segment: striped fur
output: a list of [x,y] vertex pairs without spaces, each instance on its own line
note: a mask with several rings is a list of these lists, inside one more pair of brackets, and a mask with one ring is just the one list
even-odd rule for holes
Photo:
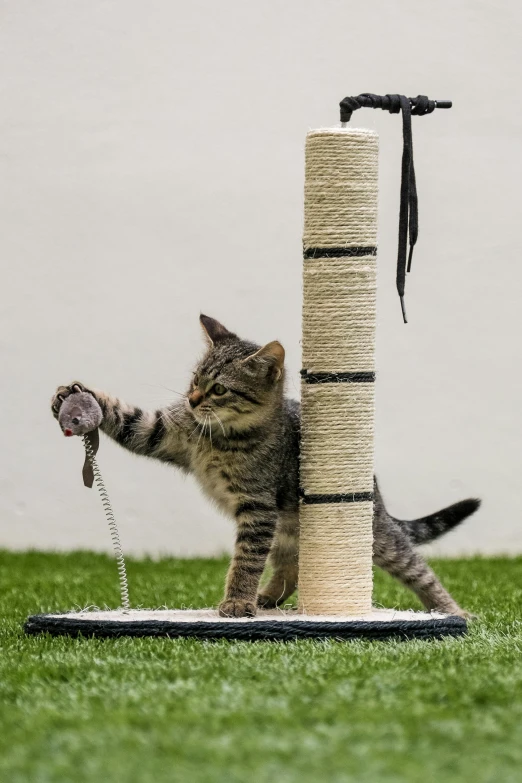
[[[90,392],[98,401],[103,412],[102,431],[128,451],[168,463],[195,477],[205,494],[236,522],[236,542],[220,612],[226,616],[254,616],[257,605],[271,607],[282,603],[296,590],[298,571],[298,513],[300,409],[298,403],[284,397],[284,350],[277,341],[262,347],[240,339],[215,320],[200,316],[209,349],[196,368],[192,382],[183,399],[160,410],[146,411],[100,391],[88,388],[77,382],[58,388],[52,402],[53,414],[57,416],[61,401],[78,387]],[[465,614],[446,591],[412,545],[435,539],[478,508],[478,501],[464,501],[418,522],[405,522],[394,519],[386,511],[376,483],[374,519],[374,561],[413,590],[427,607],[455,614]],[[272,566],[272,578],[260,592],[258,585],[269,556]]]

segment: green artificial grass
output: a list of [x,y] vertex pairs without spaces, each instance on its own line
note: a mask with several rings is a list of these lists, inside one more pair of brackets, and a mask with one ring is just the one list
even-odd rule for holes
[[[114,562],[108,557],[89,553],[57,554],[0,552],[0,780],[8,783],[93,782],[142,783],[222,781],[264,783],[415,781],[519,783],[522,771],[522,559],[435,560],[435,569],[460,603],[481,617],[471,625],[468,637],[427,642],[325,642],[259,643],[153,639],[95,640],[24,636],[21,625],[28,614],[95,605],[118,605],[118,587]],[[225,560],[128,560],[133,605],[195,607],[216,604],[220,598],[227,564]],[[375,602],[400,608],[419,607],[414,598],[385,575],[377,572]]]

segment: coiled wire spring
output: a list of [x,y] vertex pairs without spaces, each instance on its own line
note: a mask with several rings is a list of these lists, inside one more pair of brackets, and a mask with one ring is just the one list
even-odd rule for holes
[[128,583],[126,568],[117,526],[107,490],[104,484],[94,451],[90,441],[88,435],[83,435],[83,441],[87,457],[92,467],[94,476],[102,502],[109,527],[112,543],[117,564],[120,585],[121,603],[124,613],[130,612],[130,607]]

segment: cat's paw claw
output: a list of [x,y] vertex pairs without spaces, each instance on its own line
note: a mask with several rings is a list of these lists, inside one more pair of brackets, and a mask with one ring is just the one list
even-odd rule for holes
[[76,381],[67,386],[59,386],[54,395],[51,402],[51,408],[54,416],[57,418],[59,413],[60,408],[64,400],[71,394],[86,391],[85,387],[79,382]]
[[256,607],[254,602],[241,599],[225,599],[219,606],[219,615],[222,617],[254,617],[256,614]]

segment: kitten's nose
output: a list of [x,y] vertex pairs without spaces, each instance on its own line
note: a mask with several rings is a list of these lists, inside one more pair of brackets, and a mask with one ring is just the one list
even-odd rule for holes
[[198,390],[196,390],[190,394],[188,398],[191,408],[195,408],[202,400],[204,395]]
[[79,419],[76,417],[75,417],[71,419],[72,423],[72,424],[77,425],[79,424]]

